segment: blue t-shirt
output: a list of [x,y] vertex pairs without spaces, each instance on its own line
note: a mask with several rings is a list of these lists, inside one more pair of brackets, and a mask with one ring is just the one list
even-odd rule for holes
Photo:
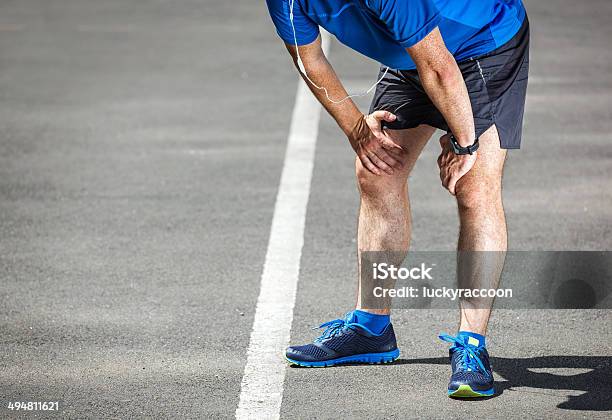
[[[297,45],[304,45],[312,42],[318,37],[320,25],[335,36],[341,43],[389,67],[399,69],[414,69],[415,65],[405,49],[419,42],[437,26],[448,49],[458,61],[486,54],[510,40],[519,30],[526,14],[521,0],[294,0],[293,13]],[[273,21],[280,36],[286,43],[295,44],[290,18],[290,0],[266,0]]]

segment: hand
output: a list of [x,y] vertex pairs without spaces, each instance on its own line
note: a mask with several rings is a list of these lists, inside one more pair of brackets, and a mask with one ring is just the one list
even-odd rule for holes
[[391,175],[394,171],[394,168],[398,169],[402,166],[400,156],[404,150],[390,138],[381,127],[381,121],[393,122],[397,117],[388,111],[376,111],[371,114],[363,117],[359,120],[349,137],[352,146],[365,168],[376,175],[380,175],[384,172]]
[[477,151],[472,154],[460,155],[455,154],[450,143],[450,134],[446,134],[440,138],[440,143],[442,148],[442,152],[438,158],[438,165],[440,169],[440,177],[443,185],[452,195],[456,195],[456,184],[459,180],[462,177],[471,170],[475,163],[477,158]]

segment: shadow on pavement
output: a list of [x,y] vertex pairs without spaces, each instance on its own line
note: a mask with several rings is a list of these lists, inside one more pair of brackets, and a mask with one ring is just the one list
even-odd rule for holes
[[[543,356],[530,358],[507,358],[491,357],[491,363],[494,371],[507,380],[502,382],[496,382],[496,396],[500,395],[506,390],[512,390],[512,387],[524,387],[555,390],[572,390],[585,392],[579,396],[568,395],[567,400],[557,405],[558,408],[570,410],[612,411],[612,360],[611,356]],[[398,359],[390,366],[408,364],[449,364],[448,358]],[[587,372],[573,375],[561,375],[545,372],[535,372],[529,369],[554,369],[556,368],[569,368],[592,369]]]

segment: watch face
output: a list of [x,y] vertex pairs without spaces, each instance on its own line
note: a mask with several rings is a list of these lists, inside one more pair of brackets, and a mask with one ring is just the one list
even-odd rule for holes
[[455,154],[461,154],[461,150],[459,145],[456,139],[452,134],[450,139],[453,150]]

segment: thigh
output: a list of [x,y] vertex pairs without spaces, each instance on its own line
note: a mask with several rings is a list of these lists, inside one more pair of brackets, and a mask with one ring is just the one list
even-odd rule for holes
[[385,131],[394,142],[402,148],[401,156],[402,168],[402,172],[409,173],[412,169],[426,144],[436,130],[436,128],[426,125],[419,125],[418,127],[399,130],[385,129]]
[[398,130],[385,129],[385,131],[392,140],[403,149],[399,154],[393,154],[394,157],[401,162],[401,169],[394,171],[393,176],[385,173],[381,175],[375,175],[365,168],[358,157],[356,159],[356,174],[359,187],[362,194],[369,191],[378,194],[382,192],[389,193],[394,193],[406,187],[406,182],[409,175],[424,146],[431,137],[435,130],[433,127],[423,125],[415,128]]
[[500,189],[504,166],[507,150],[500,147],[499,135],[496,126],[493,125],[479,137],[479,142],[478,157],[472,169],[457,182],[457,194],[459,195],[463,192],[472,191],[476,189],[481,190],[493,190]]

